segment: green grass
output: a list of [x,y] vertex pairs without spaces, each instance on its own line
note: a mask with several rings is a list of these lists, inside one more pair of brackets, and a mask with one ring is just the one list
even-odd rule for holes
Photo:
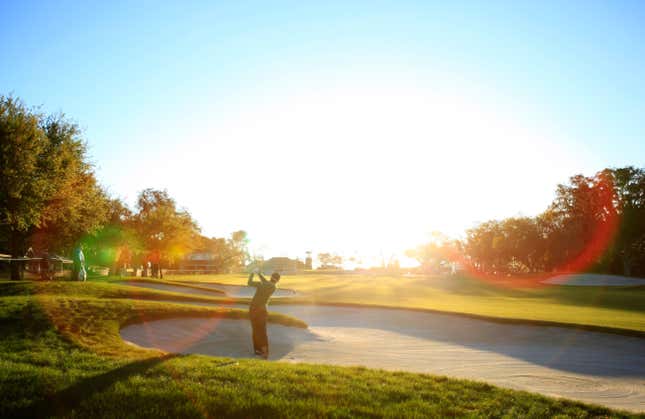
[[49,295],[61,295],[79,297],[118,298],[128,298],[146,300],[169,300],[185,302],[200,302],[215,303],[236,302],[238,299],[226,297],[216,292],[211,292],[211,295],[203,295],[188,294],[122,285],[117,281],[112,282],[100,281],[91,281],[87,283],[68,281],[52,281],[48,282],[34,281],[0,281],[0,295],[4,296]]
[[[112,279],[111,282],[118,283],[123,281],[153,284],[167,284],[168,281],[161,279],[147,278],[135,277],[130,278],[124,278]],[[207,294],[218,294],[221,296],[225,295],[224,291],[219,290],[211,287],[200,286],[198,282],[190,283],[182,282],[181,286],[188,288],[195,289],[206,293]],[[97,278],[94,278],[95,281],[101,281]]]
[[[300,295],[295,301],[322,304],[359,304],[431,310],[494,318],[502,320],[517,320],[575,325],[630,334],[645,335],[645,287],[585,287],[539,286],[535,282],[519,280],[490,282],[464,277],[430,277],[378,276],[346,274],[307,274],[303,275],[284,275],[279,286],[299,291]],[[197,276],[168,276],[167,281],[186,280],[232,284],[245,284],[246,275],[201,275]],[[271,304],[279,303],[276,298]]]
[[[420,374],[389,372],[359,368],[335,367],[198,356],[177,356],[124,344],[119,335],[119,327],[137,321],[180,316],[209,316],[246,318],[246,311],[223,308],[212,308],[128,299],[133,291],[114,284],[86,283],[22,283],[0,284],[0,417],[307,417],[383,417],[435,417],[458,416],[483,417],[625,417],[626,413],[570,401],[553,399],[529,393],[501,389],[482,383]],[[272,314],[269,321],[303,327],[302,322],[289,317]],[[150,298],[165,299],[165,293],[145,290]]]

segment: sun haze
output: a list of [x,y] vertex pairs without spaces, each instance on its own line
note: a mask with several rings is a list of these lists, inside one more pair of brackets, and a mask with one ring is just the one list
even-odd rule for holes
[[[251,251],[268,256],[303,256],[307,249],[376,258],[400,254],[413,243],[423,243],[435,229],[457,237],[476,222],[518,214],[535,215],[548,206],[557,184],[577,172],[592,173],[604,167],[643,163],[638,144],[645,134],[643,122],[633,117],[644,109],[642,6],[637,3],[569,2],[556,15],[548,4],[482,3],[469,8],[420,2],[303,4],[280,1],[268,10],[255,3],[128,5],[118,9],[81,5],[44,10],[24,2],[1,6],[8,23],[2,30],[4,57],[17,56],[19,48],[33,51],[1,69],[1,80],[29,103],[42,103],[45,109],[63,109],[82,124],[101,181],[131,204],[145,187],[166,188],[181,206],[188,208],[207,236],[224,236],[240,228],[249,232]],[[32,77],[35,65],[49,69],[45,77]]]

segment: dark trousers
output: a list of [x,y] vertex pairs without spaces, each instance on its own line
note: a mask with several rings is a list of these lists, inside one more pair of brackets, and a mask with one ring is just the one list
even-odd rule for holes
[[249,310],[249,315],[252,327],[252,335],[254,351],[266,351],[265,354],[268,355],[268,346],[267,323],[268,314],[265,307],[257,307],[251,306]]

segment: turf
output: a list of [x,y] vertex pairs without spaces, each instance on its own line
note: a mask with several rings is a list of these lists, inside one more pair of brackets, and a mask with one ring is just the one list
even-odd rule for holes
[[[300,275],[284,275],[280,283],[281,287],[294,289],[300,293],[296,301],[322,304],[365,304],[381,306],[425,309],[510,320],[523,320],[585,326],[604,330],[628,333],[634,331],[641,336],[645,331],[645,287],[582,287],[548,286],[525,280],[513,280],[492,282],[462,276],[452,277],[431,276],[427,277],[415,277],[354,274],[304,274]],[[246,275],[200,275],[196,276],[169,276],[167,281],[186,280],[232,284],[245,284]]]
[[237,299],[227,297],[208,288],[211,292],[201,295],[187,294],[121,285],[117,282],[93,281],[86,283],[67,281],[51,281],[47,282],[37,281],[0,281],[0,295],[4,296],[51,295],[59,295],[79,297],[118,298],[127,298],[145,300],[156,300],[215,303],[235,303]]
[[[113,284],[41,283],[23,282],[0,286],[0,417],[331,417],[439,417],[454,416],[489,417],[626,417],[626,413],[570,401],[552,399],[529,393],[500,389],[483,383],[419,374],[389,372],[359,368],[334,367],[198,356],[180,356],[134,347],[123,342],[118,332],[123,325],[147,319],[188,316],[245,318],[246,311],[223,308],[212,308],[127,299],[127,291]],[[302,322],[285,316],[272,315],[269,320],[302,328]],[[106,287],[113,287],[115,295]]]

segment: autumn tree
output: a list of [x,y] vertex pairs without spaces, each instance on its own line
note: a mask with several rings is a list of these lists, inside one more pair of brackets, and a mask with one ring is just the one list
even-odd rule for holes
[[242,270],[245,266],[249,258],[247,247],[248,240],[246,231],[241,230],[234,232],[228,239],[214,237],[210,238],[202,236],[195,242],[194,249],[210,252],[213,258],[210,262],[212,269],[218,273],[224,273]]
[[137,202],[137,213],[133,216],[132,225],[144,248],[149,251],[158,251],[166,258],[172,260],[187,252],[193,245],[195,239],[199,233],[199,228],[191,216],[186,210],[178,209],[176,203],[165,190],[146,189],[140,193]]
[[[547,211],[551,213],[552,222],[556,222],[556,226],[549,229],[556,232],[557,238],[565,246],[558,246],[559,260],[553,266],[562,269],[585,269],[598,262],[603,255],[603,251],[610,245],[616,228],[621,204],[615,188],[611,171],[604,170],[591,177],[580,175],[571,177],[568,184],[558,185],[555,199]],[[552,246],[554,241],[546,235]]]
[[645,172],[641,169],[627,167],[616,169],[605,169],[590,177],[581,175],[571,177],[568,183],[558,185],[555,198],[546,211],[536,217],[516,217],[485,222],[468,231],[465,249],[469,260],[475,268],[490,273],[511,273],[562,270],[592,270],[604,272],[622,273],[628,275],[641,272],[645,269],[645,253],[642,245],[645,241]]
[[49,141],[46,161],[50,170],[60,174],[54,182],[55,189],[43,208],[40,224],[33,229],[31,241],[38,247],[70,253],[74,244],[84,236],[98,231],[107,220],[110,200],[104,190],[99,186],[91,167],[86,158],[86,144],[80,140],[80,132],[77,126],[66,121],[62,115],[46,117],[42,126]]
[[[106,196],[97,183],[86,153],[86,148],[78,126],[66,120],[63,115],[46,116],[28,108],[17,98],[0,96],[0,233],[8,243],[9,250],[14,257],[22,256],[31,242],[54,251],[67,251],[80,236],[99,229],[106,217]],[[20,270],[17,264],[12,264],[11,279],[20,279]]]

